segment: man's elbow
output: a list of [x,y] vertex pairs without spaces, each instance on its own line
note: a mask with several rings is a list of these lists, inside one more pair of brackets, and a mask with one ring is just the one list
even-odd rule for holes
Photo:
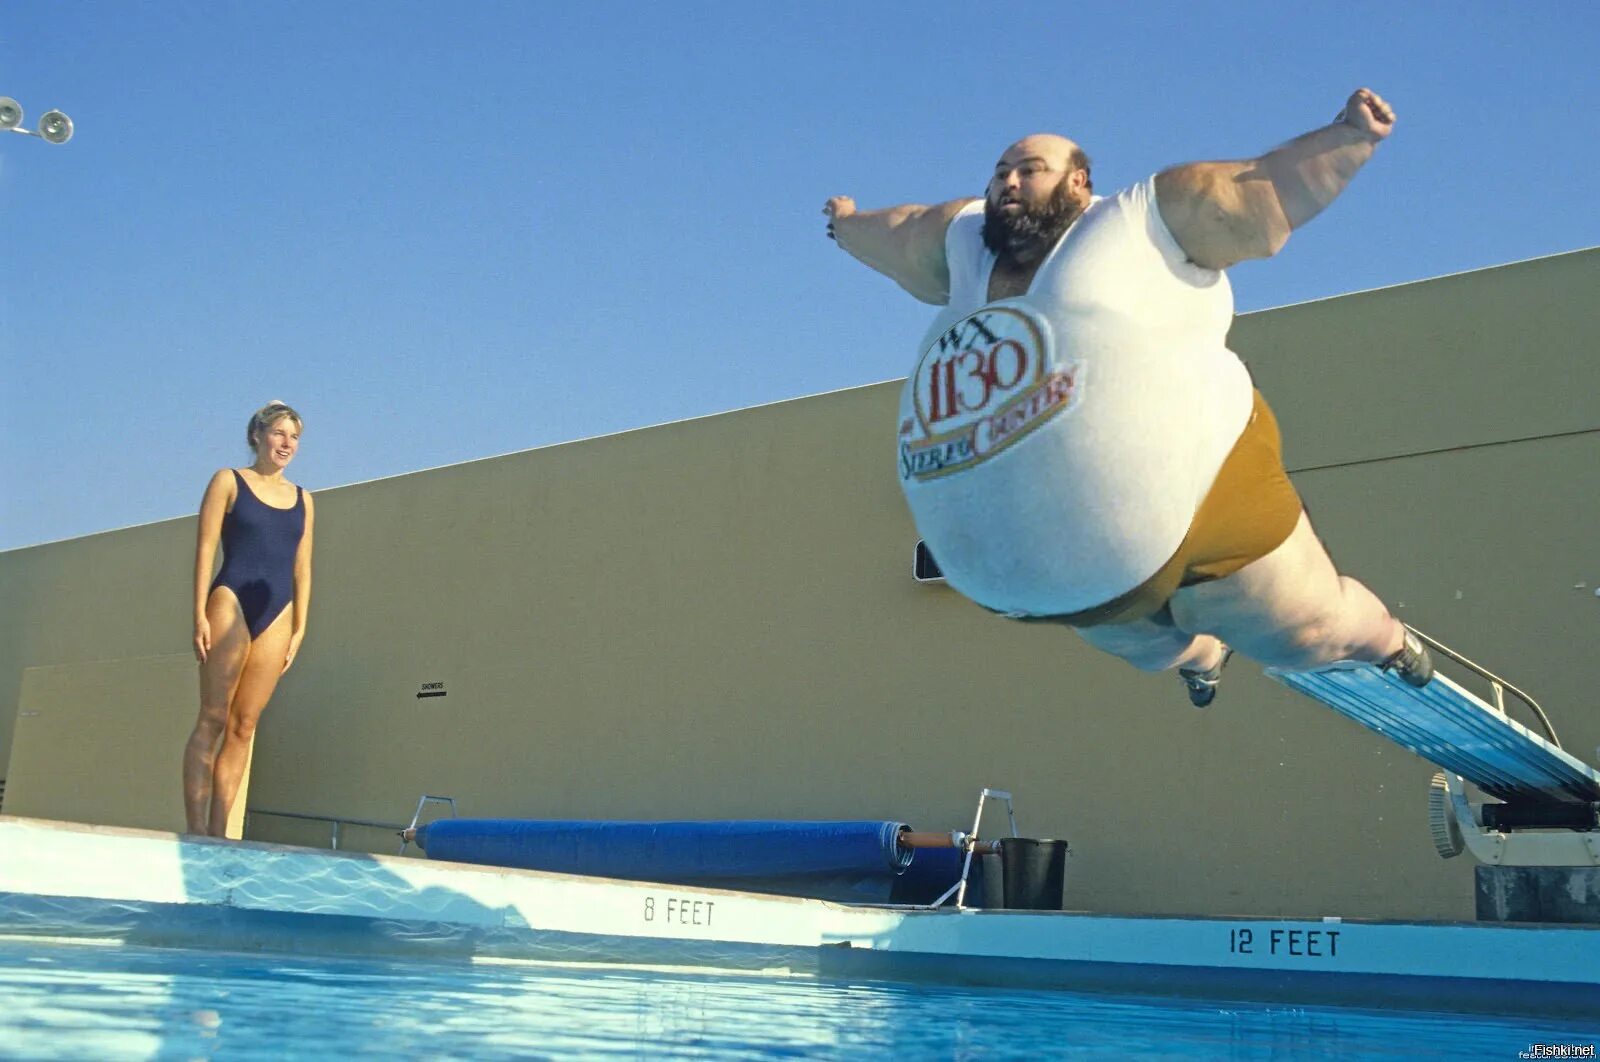
[[[1287,242],[1292,230],[1287,218],[1279,211],[1257,207],[1253,209],[1245,209],[1234,213],[1227,224],[1220,227],[1227,235],[1227,246],[1219,256],[1231,259],[1226,266],[1242,260],[1270,258],[1279,253]],[[1215,268],[1225,268],[1225,265],[1216,265]]]
[[1228,218],[1225,228],[1231,232],[1242,258],[1267,258],[1276,255],[1287,242],[1293,226],[1284,205],[1270,182],[1250,178],[1256,171],[1249,171],[1230,182],[1229,195],[1221,201],[1223,211]]
[[1194,246],[1189,259],[1196,264],[1209,269],[1222,270],[1247,260],[1269,258],[1277,254],[1286,243],[1290,232],[1288,226],[1277,226],[1235,217],[1226,224],[1216,226],[1208,236],[1193,240]]

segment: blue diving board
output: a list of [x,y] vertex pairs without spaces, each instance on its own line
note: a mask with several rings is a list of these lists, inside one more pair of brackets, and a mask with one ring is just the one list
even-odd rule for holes
[[1312,672],[1294,672],[1266,669],[1266,675],[1326,705],[1427,760],[1467,779],[1485,792],[1506,801],[1600,801],[1600,773],[1513,720],[1437,672],[1426,686],[1414,689],[1398,676],[1366,663],[1342,662]]

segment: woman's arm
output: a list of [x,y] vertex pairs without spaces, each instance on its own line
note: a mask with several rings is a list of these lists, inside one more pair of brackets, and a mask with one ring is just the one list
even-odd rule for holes
[[233,500],[236,489],[234,478],[229,470],[223,469],[215,473],[207,487],[200,507],[197,527],[193,593],[194,647],[198,660],[204,663],[211,647],[211,634],[207,612],[207,602],[222,522]]

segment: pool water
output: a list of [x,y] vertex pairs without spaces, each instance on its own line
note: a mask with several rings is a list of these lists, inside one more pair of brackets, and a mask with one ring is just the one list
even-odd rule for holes
[[1517,1059],[1560,1044],[1594,1052],[1600,1024],[1320,1007],[1280,1006],[915,984],[522,964],[355,959],[62,944],[0,939],[0,1057],[77,1059],[316,1058],[361,1054],[401,1058],[892,1058],[915,1059],[1160,1058],[1227,1059],[1381,1058]]

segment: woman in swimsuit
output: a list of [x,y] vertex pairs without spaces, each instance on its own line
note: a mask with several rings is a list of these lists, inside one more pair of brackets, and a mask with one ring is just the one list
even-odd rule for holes
[[[283,472],[297,451],[302,424],[300,416],[285,404],[273,400],[250,417],[246,438],[256,460],[246,469],[222,469],[211,478],[200,509],[195,561],[194,648],[200,664],[200,712],[183,758],[183,785],[188,833],[223,837],[259,719],[280,677],[294,660],[304,637],[310,601],[314,505],[310,494],[286,480]],[[219,539],[225,558],[214,580],[210,577]]]

